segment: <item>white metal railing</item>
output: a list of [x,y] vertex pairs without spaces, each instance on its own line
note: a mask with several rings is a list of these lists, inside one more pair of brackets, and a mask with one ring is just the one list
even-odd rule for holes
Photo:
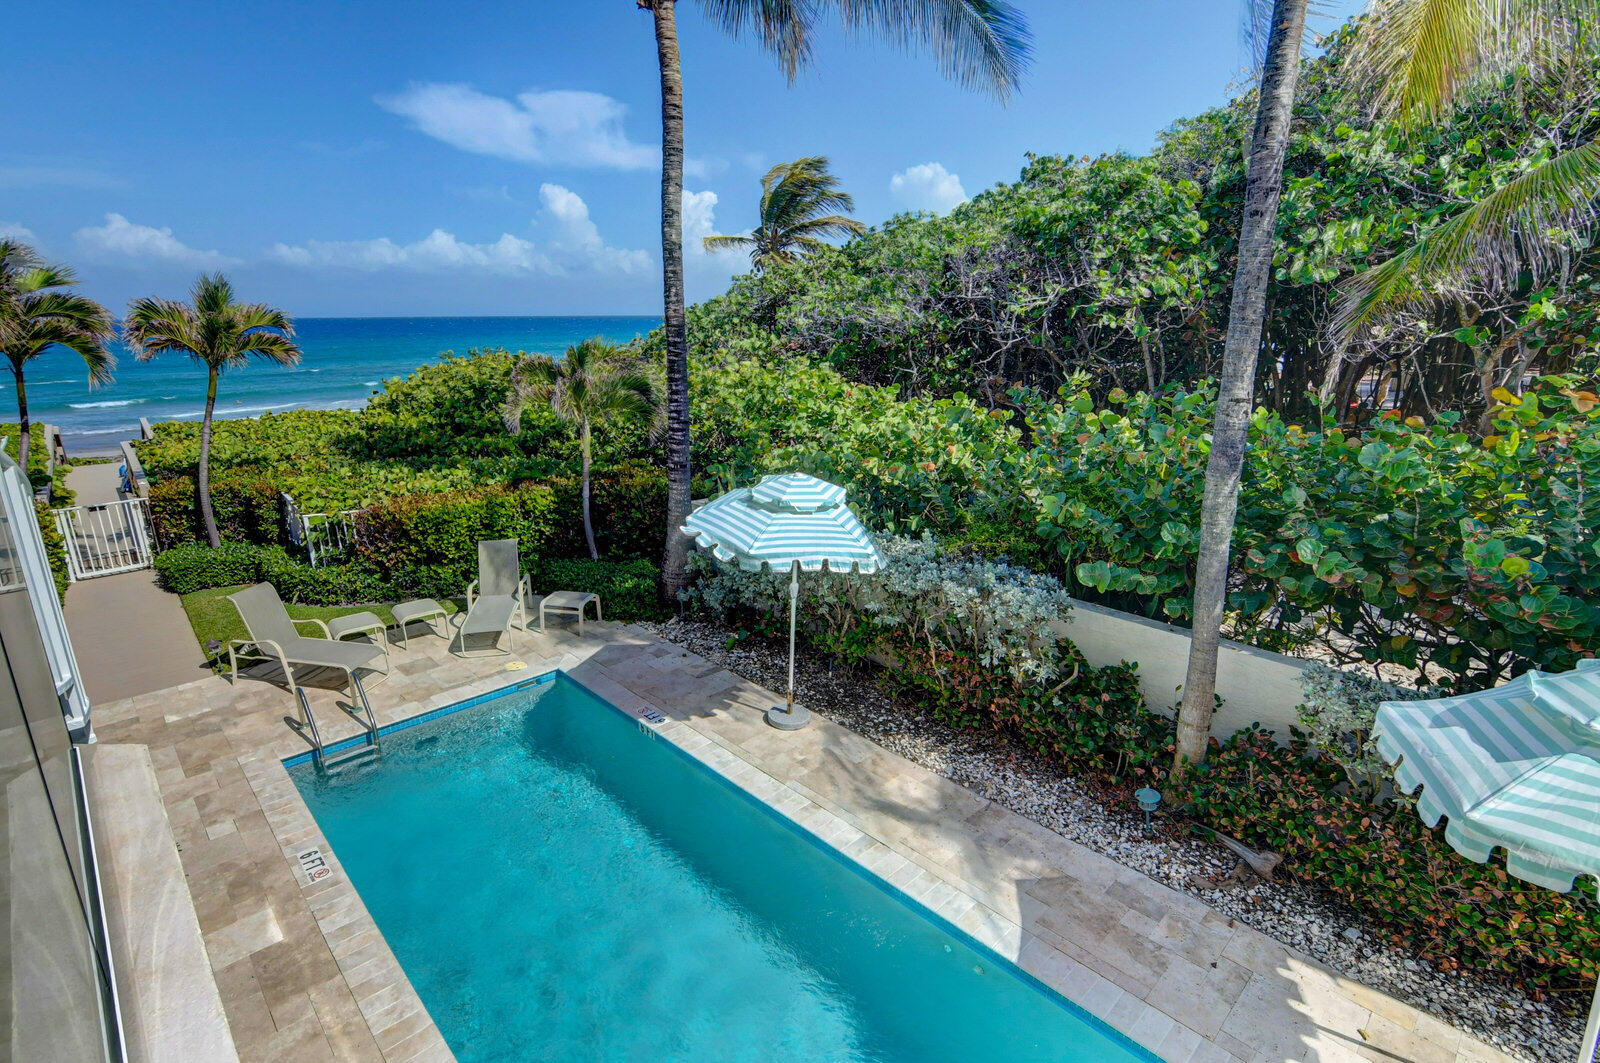
[[358,508],[326,513],[303,513],[294,497],[287,492],[280,492],[284,510],[285,528],[290,545],[305,550],[310,564],[314,567],[328,564],[346,555],[358,541],[359,535],[354,517],[362,510]]
[[142,498],[131,498],[101,505],[60,508],[52,511],[57,527],[64,539],[70,580],[76,581],[149,567],[152,559],[152,539],[148,501]]
[[8,455],[0,459],[0,595],[26,586],[69,732],[92,742],[89,726],[90,705],[86,695],[42,539],[31,486]]

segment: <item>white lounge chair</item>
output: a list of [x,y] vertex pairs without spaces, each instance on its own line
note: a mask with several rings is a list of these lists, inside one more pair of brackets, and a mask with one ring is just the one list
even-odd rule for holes
[[456,639],[459,655],[466,656],[465,638],[470,635],[495,635],[497,649],[509,655],[511,650],[499,648],[499,635],[510,632],[514,618],[519,619],[522,630],[527,631],[527,583],[521,574],[517,539],[480,541],[478,545],[479,561],[479,574],[466,591],[467,609],[458,629]]

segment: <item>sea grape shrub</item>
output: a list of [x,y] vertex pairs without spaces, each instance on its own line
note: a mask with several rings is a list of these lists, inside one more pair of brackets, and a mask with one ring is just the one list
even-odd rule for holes
[[804,471],[847,487],[851,504],[878,526],[909,533],[954,531],[978,517],[1014,521],[1023,511],[1015,487],[1014,466],[1022,454],[1019,433],[1007,411],[994,410],[960,394],[947,399],[901,399],[897,388],[850,383],[834,370],[798,356],[775,363],[752,360],[698,364],[691,378],[695,425],[695,466],[706,481],[696,491],[708,495],[748,484],[767,472]]
[[1314,749],[1300,734],[1283,746],[1268,732],[1252,726],[1223,741],[1191,775],[1185,813],[1218,830],[1285,857],[1280,873],[1332,892],[1382,926],[1395,944],[1411,948],[1447,967],[1512,975],[1544,988],[1566,990],[1592,980],[1600,963],[1600,931],[1592,919],[1593,883],[1580,882],[1576,893],[1564,895],[1511,878],[1498,860],[1478,865],[1455,852],[1444,838],[1444,825],[1430,831],[1407,801],[1374,802],[1347,785],[1343,767]]
[[[1431,423],[1385,415],[1358,433],[1327,422],[1304,429],[1259,409],[1253,420],[1234,536],[1228,607],[1235,637],[1288,651],[1310,644],[1351,659],[1403,665],[1429,680],[1464,689],[1491,685],[1528,666],[1562,671],[1600,647],[1600,539],[1591,532],[1600,518],[1600,406],[1574,377],[1544,377],[1522,397],[1502,392],[1488,437],[1473,438],[1447,413]],[[1052,541],[1085,596],[1184,623],[1188,621],[1213,388],[1170,392],[1158,396],[1114,394],[1110,405],[1098,409],[1083,390],[1065,390],[1055,403],[1018,390],[1034,445],[1028,457],[1027,494],[1038,504],[1039,534]]]

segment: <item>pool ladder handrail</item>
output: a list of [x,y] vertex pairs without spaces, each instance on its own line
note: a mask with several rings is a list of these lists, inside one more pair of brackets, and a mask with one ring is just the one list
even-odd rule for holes
[[330,761],[304,687],[296,683],[295,689],[305,730],[301,733],[312,746],[311,752],[313,763],[319,772],[348,760],[374,753],[381,753],[379,734],[368,698],[358,676],[353,671],[349,675],[352,693],[359,702],[359,714],[354,706],[339,706],[342,710],[361,726],[366,738],[365,743],[347,754],[339,755]]

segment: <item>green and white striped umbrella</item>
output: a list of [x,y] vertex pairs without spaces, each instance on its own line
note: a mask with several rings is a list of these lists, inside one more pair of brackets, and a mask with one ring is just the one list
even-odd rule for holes
[[[1382,757],[1395,765],[1396,784],[1406,793],[1417,792],[1418,815],[1432,828],[1445,818],[1447,842],[1465,857],[1484,863],[1496,848],[1505,850],[1507,870],[1516,877],[1559,892],[1571,891],[1576,875],[1600,876],[1600,660],[1585,660],[1572,672],[1553,674],[1532,671],[1492,690],[1432,700],[1382,703],[1373,732]],[[1600,1024],[1599,990],[1591,1010],[1580,1061],[1592,1060]]]
[[871,537],[845,503],[845,489],[801,472],[765,477],[755,487],[734,490],[701,507],[688,517],[682,529],[721,561],[736,563],[745,570],[757,571],[768,564],[777,572],[798,564],[802,571],[813,572],[826,566],[834,572],[856,570],[868,575],[877,571],[883,559]]
[[733,490],[694,511],[681,529],[721,561],[737,563],[743,569],[757,572],[765,566],[790,571],[790,641],[787,709],[775,706],[765,714],[769,724],[789,731],[806,725],[810,714],[794,700],[795,621],[800,571],[857,571],[864,574],[876,573],[885,561],[871,537],[845,503],[846,491],[840,487],[801,472],[764,477],[755,487]]

